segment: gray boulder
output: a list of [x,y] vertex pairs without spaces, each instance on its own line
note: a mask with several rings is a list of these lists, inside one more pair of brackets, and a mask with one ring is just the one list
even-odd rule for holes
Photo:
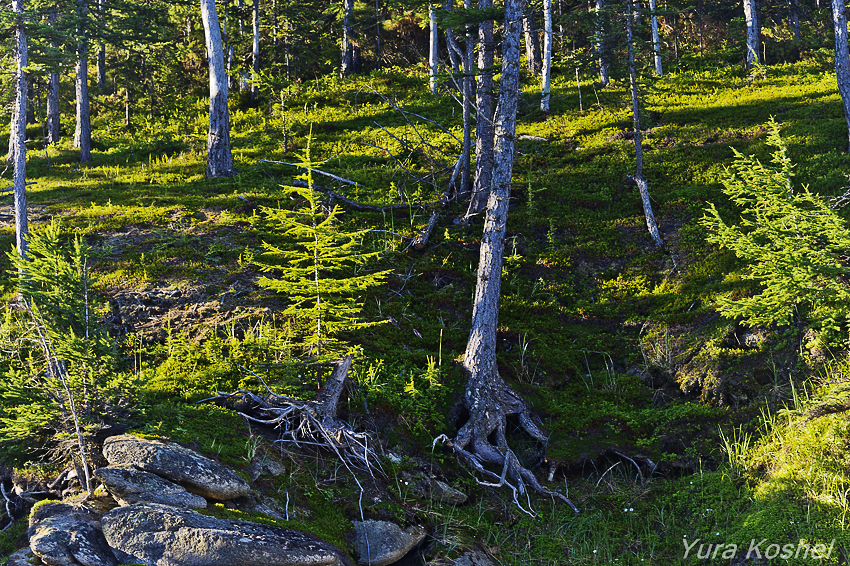
[[191,492],[204,497],[220,500],[226,500],[246,495],[251,491],[247,482],[229,470],[209,459],[191,450],[174,443],[168,443],[156,440],[139,438],[132,435],[121,435],[107,438],[103,446],[103,455],[112,467],[126,467],[130,466],[162,476],[181,485]]
[[67,566],[79,564],[86,566],[116,566],[117,562],[105,540],[101,531],[98,516],[87,509],[62,503],[48,503],[37,508],[30,518],[29,533],[30,549],[47,566]]
[[462,492],[442,481],[433,479],[424,479],[417,483],[414,489],[414,493],[418,496],[424,498],[430,498],[441,503],[449,505],[462,505],[468,500],[467,496]]
[[8,559],[5,566],[31,566],[40,562],[32,552],[30,548],[28,547],[19,550],[12,554]]
[[454,561],[454,566],[495,566],[494,562],[484,553],[476,550],[472,550],[465,553],[459,557]]
[[149,503],[143,503],[114,509],[102,517],[103,534],[120,562],[159,566],[349,566],[348,562],[336,548],[304,533],[240,520],[228,520],[202,515],[194,511]]
[[427,533],[423,526],[414,526],[403,531],[397,524],[384,521],[367,520],[363,522],[355,522],[355,551],[359,554],[359,564],[374,566],[386,566],[399,560],[422,541]]
[[160,477],[152,473],[130,468],[107,467],[96,470],[93,475],[100,480],[113,498],[121,505],[130,505],[143,502],[159,503],[176,507],[193,508],[206,508],[207,502],[203,497],[190,493],[184,488]]

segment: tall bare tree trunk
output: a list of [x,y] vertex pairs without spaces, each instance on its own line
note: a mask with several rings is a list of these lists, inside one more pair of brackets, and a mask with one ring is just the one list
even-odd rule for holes
[[260,65],[259,30],[259,0],[253,0],[252,26],[253,32],[252,57],[252,66],[253,72],[251,92],[251,100],[254,101],[258,98],[258,88],[257,79],[259,75]]
[[[455,38],[455,33],[451,28],[447,28],[445,31],[447,50],[450,64],[454,73],[457,74],[461,71],[462,61],[462,54]],[[453,0],[446,0],[443,8],[447,11],[451,11],[453,8]]]
[[600,81],[603,88],[608,86],[610,82],[609,69],[610,68],[607,37],[608,31],[608,15],[605,10],[605,0],[595,0],[595,10],[596,14],[595,21],[596,28],[595,32],[594,45],[597,55],[598,66]]
[[430,90],[432,95],[437,95],[438,91],[438,85],[437,74],[439,62],[439,34],[436,10],[436,6],[430,3],[429,8],[429,22],[430,26],[429,47],[429,76]]
[[351,23],[354,5],[354,0],[343,0],[343,25],[342,48],[342,59],[340,73],[341,79],[353,73],[353,48],[351,44],[351,38],[352,32]]
[[88,41],[87,36],[88,0],[77,0],[77,7],[79,22],[78,32],[79,36],[77,47],[76,82],[76,123],[73,147],[80,148],[80,163],[91,162],[91,133],[90,110],[88,91]]
[[[97,82],[98,90],[101,94],[105,92],[106,75],[105,62],[105,46],[102,40],[98,40],[97,65]],[[105,4],[104,0],[98,0],[98,11],[99,17],[102,21],[104,15]]]
[[[476,164],[472,192],[466,218],[479,214],[484,210],[487,204],[491,188],[494,159],[494,98],[493,69],[495,51],[494,30],[494,21],[488,20],[479,24],[479,49],[476,100],[477,111],[476,120]],[[492,8],[492,0],[479,0],[479,9]]]
[[14,206],[16,226],[16,244],[18,252],[26,258],[27,248],[28,222],[25,188],[26,184],[26,144],[27,82],[26,68],[28,64],[28,50],[26,30],[23,16],[25,9],[24,0],[12,0],[12,11],[16,14],[15,29],[16,58],[15,87],[16,92],[13,119],[10,135],[10,150],[13,167],[13,178]]
[[550,109],[551,75],[553,30],[552,21],[552,4],[551,0],[543,0],[544,29],[543,66],[542,71],[542,85],[541,89],[542,93],[540,107],[541,111],[548,113]]
[[658,25],[658,19],[656,13],[657,7],[656,0],[650,0],[652,41],[654,54],[655,71],[658,76],[662,76],[663,74],[659,32]]
[[838,89],[843,103],[845,116],[848,128],[848,137],[850,137],[850,47],[848,47],[848,31],[844,0],[831,0],[835,37],[835,64]]
[[[460,193],[464,199],[468,197],[471,191],[472,184],[471,175],[472,122],[472,103],[474,95],[475,74],[474,67],[474,41],[471,28],[467,26],[465,37],[466,49],[463,62],[464,74],[462,81],[463,103],[463,139],[461,177],[461,186]],[[465,0],[464,9],[472,10],[472,0]]]
[[646,220],[649,232],[655,244],[660,247],[664,247],[652,209],[647,182],[643,175],[643,159],[638,86],[636,75],[635,64],[633,25],[633,7],[632,0],[626,0],[627,55],[630,81],[633,117],[635,152],[636,150],[636,168],[634,179],[639,188]]
[[[59,98],[59,72],[51,71],[48,76],[47,91],[47,105],[46,118],[47,140],[49,144],[55,144],[59,142],[60,138],[60,121]],[[49,9],[48,16],[48,22],[52,27],[56,27],[58,9],[55,4]],[[50,46],[57,49],[58,45],[53,38]]]
[[523,23],[525,38],[527,64],[530,72],[535,75],[539,75],[542,70],[542,60],[538,34],[535,23],[533,11],[524,16]]
[[228,98],[228,84],[225,69],[221,33],[214,0],[201,0],[201,10],[206,38],[206,45],[209,62],[210,92],[210,103],[207,162],[206,177],[229,177],[235,175],[230,142]]
[[[463,461],[478,473],[513,490],[515,503],[522,508],[517,496],[525,493],[527,485],[539,492],[569,502],[566,497],[543,488],[530,470],[524,468],[509,446],[505,435],[507,415],[517,415],[524,430],[541,443],[545,443],[547,437],[533,421],[526,403],[508,387],[499,374],[496,361],[496,341],[502,262],[512,175],[521,52],[522,0],[505,0],[505,32],[502,47],[502,74],[498,107],[496,111],[495,162],[492,190],[489,197],[480,252],[471,328],[463,364],[469,376],[463,401],[469,412],[469,420],[462,426],[454,440],[441,437]],[[495,466],[503,475],[484,468],[485,464]]]
[[752,67],[760,64],[759,49],[759,39],[760,29],[758,7],[758,0],[743,0],[743,5],[746,23],[747,51],[746,57],[747,67]]

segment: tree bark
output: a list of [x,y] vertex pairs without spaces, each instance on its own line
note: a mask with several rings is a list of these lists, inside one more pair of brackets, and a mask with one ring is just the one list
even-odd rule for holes
[[[472,105],[475,76],[474,65],[474,42],[470,27],[468,25],[465,36],[466,50],[463,63],[464,75],[462,81],[463,103],[463,146],[462,151],[461,186],[460,193],[465,200],[470,194],[472,185],[471,174],[472,123]],[[465,0],[464,8],[468,10],[472,9],[472,0]]]
[[[496,362],[496,336],[503,252],[512,176],[521,51],[522,0],[505,0],[505,32],[502,47],[502,76],[495,130],[495,168],[493,176],[493,189],[489,197],[480,252],[471,328],[463,364],[469,375],[463,402],[469,412],[469,420],[462,426],[454,440],[447,442],[462,461],[484,476],[499,482],[495,486],[506,485],[514,491],[514,502],[521,507],[516,495],[525,493],[527,484],[538,492],[570,502],[563,495],[551,492],[541,486],[531,471],[523,467],[508,445],[505,433],[507,415],[518,415],[523,429],[544,445],[547,437],[534,422],[524,401],[508,387],[499,374]],[[497,466],[504,470],[501,476],[485,468],[484,463]]]
[[801,37],[799,15],[799,4],[798,0],[788,0],[789,6],[789,22],[791,26],[795,42],[801,41]]
[[26,30],[23,16],[25,9],[24,0],[12,0],[12,10],[16,14],[15,29],[16,61],[15,82],[16,92],[13,119],[10,135],[10,150],[13,167],[13,179],[14,207],[16,226],[16,244],[18,252],[26,258],[27,246],[28,224],[26,197],[26,147],[27,77],[25,70],[28,64],[28,50]]
[[634,179],[639,188],[646,221],[650,235],[657,247],[664,247],[652,209],[647,182],[643,175],[642,136],[640,122],[639,96],[635,65],[633,25],[633,7],[632,0],[626,0],[627,55],[630,81],[634,131],[634,140],[636,156],[636,168]]
[[654,56],[655,69],[656,75],[661,76],[663,75],[663,71],[661,55],[660,40],[658,25],[658,19],[656,13],[657,7],[656,0],[650,0],[651,20],[651,27]]
[[354,5],[354,0],[343,0],[343,26],[342,49],[342,59],[340,73],[341,78],[345,78],[353,72],[353,49],[351,43],[351,37],[352,31],[351,26],[351,22]]
[[253,72],[251,92],[251,100],[254,101],[259,97],[257,79],[259,75],[260,65],[259,31],[259,0],[253,0],[252,28],[253,32],[252,59],[252,66]]
[[541,74],[542,68],[542,60],[539,39],[535,24],[533,12],[526,15],[523,19],[523,25],[525,37],[527,64],[530,72],[535,75]]
[[596,15],[595,22],[596,28],[594,46],[597,54],[600,82],[603,88],[608,86],[610,82],[609,69],[609,55],[607,46],[608,42],[607,39],[608,27],[607,22],[608,18],[605,9],[605,0],[595,0],[595,9]]
[[[476,96],[477,113],[476,118],[476,165],[471,198],[466,216],[467,219],[482,212],[487,204],[491,188],[494,158],[494,99],[493,68],[495,51],[494,32],[494,22],[489,20],[479,24],[479,51]],[[492,0],[479,0],[479,8],[484,9],[492,7]]]
[[80,149],[80,163],[91,162],[91,133],[90,110],[88,91],[88,45],[86,20],[88,16],[88,0],[77,0],[77,15],[79,19],[76,72],[76,121],[73,147]]
[[436,9],[435,5],[429,4],[429,11],[430,36],[429,41],[429,76],[430,90],[432,95],[438,95],[438,84],[437,75],[439,60],[439,39]]
[[[831,0],[835,37],[835,64],[838,89],[843,103],[845,116],[848,128],[848,138],[850,138],[850,47],[848,47],[848,37],[847,18],[845,10],[844,0]],[[847,151],[850,152],[850,144]]]
[[201,12],[204,25],[209,63],[210,91],[210,105],[206,177],[229,177],[235,175],[230,143],[228,97],[228,86],[224,63],[221,33],[216,11],[215,0],[201,0]]
[[553,29],[552,24],[552,4],[551,0],[543,0],[544,29],[543,66],[542,71],[542,85],[541,89],[542,93],[540,107],[541,111],[546,113],[550,112],[551,69]]
[[[47,89],[47,105],[46,118],[47,140],[49,144],[55,144],[59,142],[60,138],[59,85],[59,72],[51,71],[48,76]],[[58,9],[55,4],[49,9],[48,16],[48,22],[51,27],[56,27]],[[51,39],[51,47],[56,48],[59,46],[54,39]]]
[[[105,64],[105,47],[103,41],[98,41],[97,66],[97,82],[98,90],[101,94],[105,92],[106,75]],[[104,0],[98,0],[98,13],[100,18],[103,19],[105,4]]]
[[[456,42],[454,32],[451,28],[447,28],[445,31],[447,50],[450,64],[454,73],[457,74],[461,71],[461,60],[462,56],[459,48]],[[443,8],[447,11],[451,11],[453,8],[453,0],[446,0]]]
[[747,50],[746,59],[747,67],[752,67],[760,64],[759,51],[759,35],[760,31],[759,26],[758,0],[743,0],[743,5],[746,23]]

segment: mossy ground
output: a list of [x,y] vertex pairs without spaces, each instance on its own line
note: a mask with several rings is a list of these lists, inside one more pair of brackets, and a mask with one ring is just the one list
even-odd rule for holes
[[[741,345],[744,330],[714,313],[717,296],[747,293],[734,255],[706,244],[699,220],[708,201],[730,216],[736,214],[721,192],[720,180],[736,149],[766,161],[765,124],[772,115],[780,123],[799,182],[828,197],[844,193],[850,158],[845,152],[846,128],[830,59],[816,56],[807,61],[764,68],[752,76],[733,66],[674,71],[645,85],[645,172],[668,253],[654,249],[646,229],[637,189],[625,176],[635,167],[627,93],[622,83],[598,92],[598,103],[588,105],[590,78],[583,79],[585,110],[580,112],[571,68],[554,76],[552,114],[536,111],[536,87],[523,91],[518,132],[548,139],[518,141],[498,335],[500,372],[534,406],[551,437],[547,456],[556,464],[555,485],[568,487],[582,514],[531,496],[537,519],[522,514],[502,491],[478,488],[430,439],[457,429],[450,412],[465,383],[456,362],[466,344],[481,224],[455,225],[450,219],[463,211],[452,204],[423,252],[404,250],[428,217],[416,206],[392,213],[346,212],[346,226],[375,229],[363,241],[367,249],[384,252],[377,268],[394,269],[386,286],[363,295],[365,319],[390,321],[346,338],[360,346],[351,401],[343,408],[353,424],[382,434],[387,448],[410,457],[432,459],[472,500],[456,509],[418,500],[399,479],[404,467],[389,465],[383,500],[365,504],[367,515],[425,522],[434,528],[433,553],[452,557],[462,547],[480,543],[504,564],[698,564],[698,558],[684,559],[684,540],[746,545],[754,538],[779,543],[838,541],[845,550],[849,483],[845,388],[847,365],[806,348],[803,327],[760,329],[754,344]],[[294,162],[312,130],[311,151],[320,168],[358,183],[337,188],[354,200],[378,204],[433,202],[437,197],[427,184],[411,182],[379,146],[401,156],[404,148],[386,132],[416,144],[420,135],[450,154],[461,150],[448,131],[410,116],[410,124],[382,96],[438,123],[459,138],[460,115],[449,95],[426,96],[424,68],[386,70],[342,82],[330,76],[290,88],[286,94],[286,152],[279,106],[232,106],[234,158],[239,175],[230,179],[203,179],[207,104],[188,99],[126,129],[108,112],[96,117],[94,163],[79,165],[68,141],[44,150],[39,127],[29,127],[30,216],[35,226],[53,217],[68,234],[81,233],[96,250],[97,291],[110,298],[114,313],[103,320],[123,342],[127,370],[140,385],[135,415],[126,423],[142,434],[167,437],[193,446],[244,473],[265,438],[229,409],[194,402],[219,390],[262,389],[261,376],[277,391],[308,397],[317,389],[316,373],[300,366],[288,340],[299,325],[276,314],[284,300],[257,286],[262,242],[285,243],[285,237],[262,214],[261,207],[296,207],[285,186],[297,170],[261,160]],[[345,547],[345,524],[360,517],[353,484],[322,454],[293,456],[290,480],[261,479],[265,492],[307,509],[295,523]],[[659,467],[642,478],[615,452],[652,459]],[[512,439],[528,465],[539,464],[540,449],[515,434]],[[411,154],[404,166],[421,176],[429,172],[428,162]],[[0,244],[8,249],[13,241],[13,222],[5,217]],[[14,294],[9,277],[0,280],[6,299]],[[813,369],[829,367],[829,379]]]

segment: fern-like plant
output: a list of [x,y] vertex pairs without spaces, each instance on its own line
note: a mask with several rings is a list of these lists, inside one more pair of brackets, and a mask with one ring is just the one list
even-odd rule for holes
[[771,119],[768,142],[775,150],[772,155],[772,165],[763,165],[758,159],[735,152],[736,160],[728,170],[724,183],[724,191],[742,210],[738,224],[726,223],[714,205],[710,205],[701,223],[709,230],[708,240],[732,251],[747,265],[743,277],[755,283],[758,291],[749,296],[734,299],[726,297],[718,300],[720,312],[728,318],[741,318],[746,325],[785,324],[791,322],[795,307],[803,318],[821,327],[829,340],[848,341],[839,332],[846,329],[850,307],[850,235],[845,223],[826,201],[806,188],[796,189],[792,186],[793,167],[776,123]]

